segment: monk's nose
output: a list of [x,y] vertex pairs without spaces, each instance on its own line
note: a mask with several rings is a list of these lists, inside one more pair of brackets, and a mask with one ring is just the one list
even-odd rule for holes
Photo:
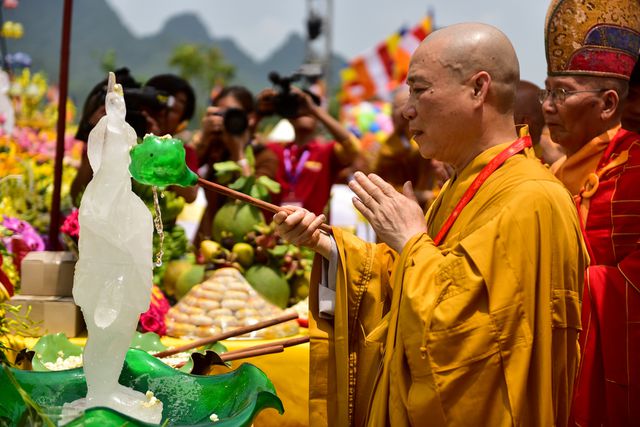
[[407,102],[403,108],[401,113],[403,118],[409,121],[413,119],[417,116],[417,113],[415,107],[409,102]]

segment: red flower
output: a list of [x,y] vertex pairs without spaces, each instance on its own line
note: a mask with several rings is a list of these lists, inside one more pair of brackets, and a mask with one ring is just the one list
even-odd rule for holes
[[166,325],[164,321],[164,316],[159,316],[157,312],[149,310],[141,315],[140,320],[141,325],[144,332],[153,332],[161,336],[166,335]]
[[66,218],[60,229],[61,232],[68,235],[73,238],[77,241],[79,235],[78,210],[74,209]]
[[142,314],[140,318],[141,327],[144,332],[154,332],[161,336],[166,335],[166,326],[164,318],[170,307],[169,303],[165,296],[157,286],[153,285],[151,292],[151,303],[148,311]]

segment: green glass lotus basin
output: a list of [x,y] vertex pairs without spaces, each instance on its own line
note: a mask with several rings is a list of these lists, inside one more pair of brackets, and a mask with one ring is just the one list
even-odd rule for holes
[[[119,382],[143,393],[150,389],[163,403],[163,416],[161,426],[250,426],[254,417],[264,408],[274,408],[282,415],[284,409],[272,383],[261,370],[250,364],[244,364],[229,373],[213,376],[192,375],[173,369],[156,358],[141,350],[129,349]],[[82,367],[73,370],[41,372],[11,369],[17,381],[30,397],[55,421],[59,415],[63,404],[85,397],[87,389]],[[0,426],[4,422],[16,426],[27,408],[19,393],[2,369],[0,370]],[[107,408],[92,408],[67,426],[96,426],[104,427],[128,425],[145,426],[153,425],[138,421]],[[209,417],[215,413],[220,421],[212,422]]]

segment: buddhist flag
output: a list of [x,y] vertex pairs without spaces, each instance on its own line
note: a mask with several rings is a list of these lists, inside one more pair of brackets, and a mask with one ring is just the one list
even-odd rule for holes
[[376,98],[388,101],[391,97],[391,93],[398,85],[403,84],[407,74],[410,56],[418,45],[432,30],[432,16],[427,16],[416,26],[409,30],[404,29],[392,35],[364,54],[355,58],[341,72],[342,87],[341,94],[342,103],[351,103]]

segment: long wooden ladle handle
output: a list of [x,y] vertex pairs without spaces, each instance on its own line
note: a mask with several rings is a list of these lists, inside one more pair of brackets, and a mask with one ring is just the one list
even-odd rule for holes
[[[283,211],[292,212],[283,207],[275,205],[253,197],[244,193],[234,190],[222,185],[211,182],[202,178],[198,178],[199,185],[205,189],[213,191],[238,200],[243,201],[259,208],[274,213]],[[327,234],[333,234],[330,226],[326,224],[321,224],[319,228]]]

